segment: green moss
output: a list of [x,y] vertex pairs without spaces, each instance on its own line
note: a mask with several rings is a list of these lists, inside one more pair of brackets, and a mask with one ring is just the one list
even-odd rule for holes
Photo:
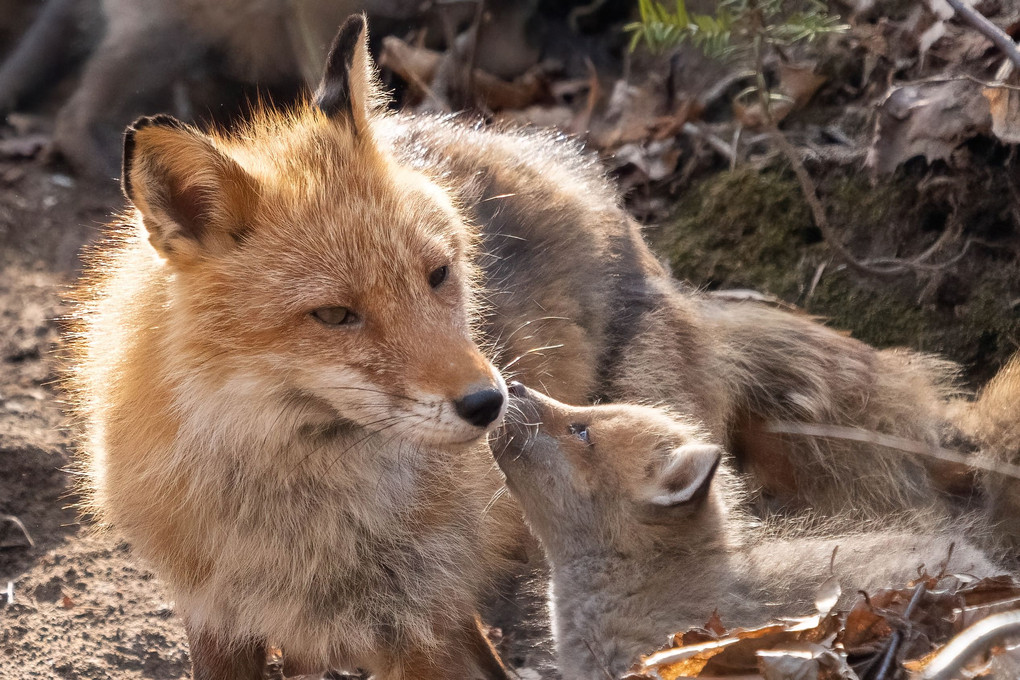
[[[827,319],[831,325],[852,331],[854,336],[879,347],[900,346],[944,354],[965,366],[976,385],[989,377],[1015,350],[1020,339],[1020,267],[1006,250],[999,255],[974,248],[965,260],[944,272],[909,274],[890,279],[864,276],[846,267],[821,238],[794,177],[780,171],[743,168],[708,177],[685,194],[668,220],[648,232],[654,247],[668,259],[676,275],[704,288],[748,288],[768,292]],[[857,257],[900,256],[923,252],[943,232],[950,209],[917,192],[917,178],[901,174],[875,188],[860,174],[828,176],[821,188],[830,221]],[[966,225],[978,219],[962,212],[956,216]],[[987,204],[974,208],[986,216],[994,207]],[[936,261],[953,255],[941,252]]]
[[774,172],[757,173],[750,168],[721,173],[699,184],[681,200],[672,218],[664,228],[652,232],[653,245],[667,256],[677,274],[683,278],[710,287],[766,289],[784,297],[795,293],[799,285],[798,248],[819,239],[796,182]]

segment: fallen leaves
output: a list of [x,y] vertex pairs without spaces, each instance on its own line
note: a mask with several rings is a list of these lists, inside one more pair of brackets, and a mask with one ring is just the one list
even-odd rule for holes
[[[814,64],[808,63],[795,64],[783,63],[778,66],[779,78],[778,93],[780,97],[771,103],[769,107],[772,118],[778,124],[791,113],[804,107],[826,81],[825,77],[816,73]],[[755,101],[746,105],[738,98],[733,104],[735,117],[746,127],[753,130],[760,130],[768,126],[761,102]]]
[[[446,57],[443,53],[411,45],[394,36],[387,36],[383,41],[383,48],[379,60],[381,66],[391,69],[408,83],[419,99],[430,99],[442,109],[449,110],[449,104],[440,97],[444,94],[436,81],[443,73],[443,62]],[[477,98],[479,107],[493,111],[508,109],[522,109],[549,97],[548,85],[539,68],[531,69],[512,81],[503,80],[478,68],[470,70],[471,94]]]
[[892,88],[879,106],[873,141],[868,156],[868,164],[875,174],[887,174],[911,158],[921,156],[928,162],[948,159],[965,140],[991,130],[992,122],[988,101],[982,94],[980,85],[972,81],[963,79],[946,80],[912,83]]
[[[821,612],[815,616],[775,622],[756,628],[726,630],[723,624],[725,613],[714,613],[705,627],[674,635],[671,646],[642,658],[625,677],[630,680],[676,680],[680,678],[742,678],[746,680],[841,680],[907,677],[906,672],[923,673],[931,663],[947,664],[946,658],[939,653],[950,639],[980,622],[1002,616],[1003,607],[1012,610],[1006,621],[1020,634],[1020,582],[1008,575],[976,581],[966,576],[923,576],[907,587],[862,594],[848,611],[828,611],[834,590],[826,581],[816,597]],[[969,650],[975,658],[956,659],[952,662],[967,669],[968,677],[1005,677],[989,675],[995,669],[1018,661],[1015,650],[999,636],[995,645]],[[880,672],[884,661],[890,667]]]

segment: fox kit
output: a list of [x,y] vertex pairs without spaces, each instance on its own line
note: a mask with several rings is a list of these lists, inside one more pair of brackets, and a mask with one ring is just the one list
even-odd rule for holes
[[354,17],[337,34],[314,102],[289,112],[264,112],[232,134],[206,134],[166,116],[141,119],[125,135],[122,184],[132,207],[92,258],[82,289],[75,363],[68,379],[86,433],[83,451],[89,508],[122,531],[173,592],[193,639],[196,677],[248,677],[263,644],[279,644],[292,664],[308,668],[360,667],[380,677],[488,678],[501,673],[474,621],[475,602],[524,528],[510,503],[487,504],[502,482],[483,441],[505,412],[506,387],[494,364],[566,401],[623,400],[666,402],[702,421],[712,442],[727,444],[767,491],[785,503],[879,510],[929,502],[935,496],[925,463],[865,446],[821,447],[767,433],[762,424],[774,418],[850,424],[931,442],[940,435],[942,365],[915,355],[877,351],[803,316],[698,296],[671,279],[649,249],[594,159],[552,133],[486,130],[441,117],[414,117],[382,113],[361,17]]
[[617,678],[643,653],[654,651],[673,632],[704,624],[716,608],[726,626],[758,625],[773,617],[810,612],[817,587],[827,578],[833,550],[838,546],[833,568],[849,598],[859,591],[897,584],[916,576],[922,563],[934,574],[951,555],[947,570],[987,576],[997,573],[993,564],[960,536],[922,536],[904,532],[884,531],[865,535],[813,538],[767,539],[736,509],[734,480],[720,464],[723,450],[707,441],[700,426],[648,407],[613,405],[571,408],[514,382],[510,388],[514,412],[493,444],[494,454],[529,523],[543,544],[552,570],[551,600],[558,665],[565,680],[603,678],[605,668]]

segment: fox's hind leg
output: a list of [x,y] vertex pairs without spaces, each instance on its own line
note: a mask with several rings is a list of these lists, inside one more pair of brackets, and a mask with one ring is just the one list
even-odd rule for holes
[[186,622],[192,665],[192,675],[194,680],[263,680],[266,663],[266,647],[263,642],[251,640],[239,642],[225,640],[207,631],[199,630]]

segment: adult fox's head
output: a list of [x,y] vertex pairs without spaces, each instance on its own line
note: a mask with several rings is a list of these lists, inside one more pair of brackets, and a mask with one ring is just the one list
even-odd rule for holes
[[236,133],[206,135],[167,116],[140,119],[126,132],[122,189],[136,207],[148,239],[171,275],[167,327],[182,355],[174,360],[204,384],[239,396],[262,390],[297,406],[313,420],[331,420],[428,444],[448,444],[475,441],[503,417],[506,385],[472,339],[473,236],[446,192],[424,174],[400,165],[376,142],[372,127],[380,120],[363,16],[350,17],[336,37],[314,105],[286,114],[262,113]]

